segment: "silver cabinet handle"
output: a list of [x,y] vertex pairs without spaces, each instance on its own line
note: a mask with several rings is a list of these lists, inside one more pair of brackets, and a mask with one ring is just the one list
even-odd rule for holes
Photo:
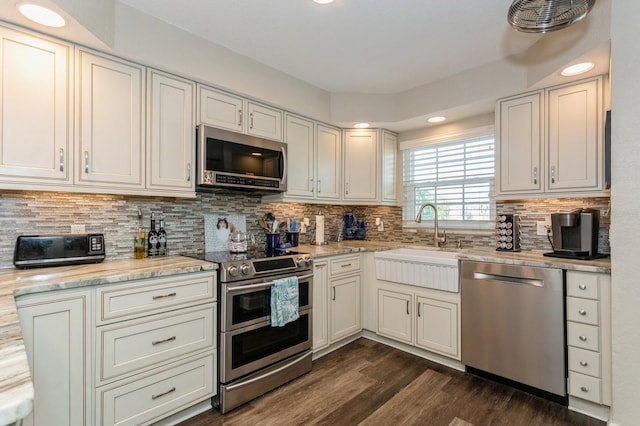
[[579,389],[583,392],[587,392],[590,390],[585,386],[583,386]]
[[177,295],[177,293],[175,292],[171,292],[173,293],[169,293],[160,295],[153,296],[152,299],[155,300],[165,298],[173,297]]
[[241,127],[243,123],[243,113],[242,109],[239,109],[238,112],[239,120],[237,125]]
[[89,173],[89,155],[88,151],[86,151],[84,152],[85,166],[85,173]]
[[65,168],[64,159],[64,150],[65,149],[61,148],[59,150],[59,161],[60,165],[59,166],[59,170],[60,172],[64,172],[64,166]]
[[309,189],[310,188],[309,190],[312,194],[314,191],[314,183],[313,185],[314,179],[310,179]]
[[190,182],[191,180],[191,164],[189,163],[188,162],[186,166],[187,172],[187,182]]
[[421,311],[420,306],[421,306],[419,302],[417,304],[417,316],[420,317],[421,317]]
[[587,288],[588,287],[584,284],[581,284],[578,286],[580,290],[586,290]]
[[254,117],[253,113],[250,113],[250,129],[253,129],[254,125]]
[[536,167],[534,167],[533,172],[533,183],[537,185],[538,181],[538,168]]
[[177,388],[173,387],[172,388],[162,393],[154,395],[151,396],[152,400],[154,400],[161,397],[171,393],[177,390],[175,389]]
[[584,367],[587,367],[588,366],[588,362],[586,361],[580,361],[580,365]]
[[176,340],[176,336],[173,336],[168,338],[156,341],[153,341],[152,344],[153,346],[158,345],[160,344],[169,342],[174,341]]
[[555,166],[552,166],[551,169],[551,183],[555,183]]
[[321,193],[322,192],[321,189],[321,180],[318,180],[317,183],[317,193]]
[[410,302],[408,299],[406,302],[406,311],[407,315],[411,315],[410,314],[409,308]]
[[581,308],[578,312],[580,315],[585,316],[587,314],[586,310],[582,309]]
[[349,183],[347,182],[345,182],[345,194],[348,195],[349,195]]
[[345,264],[341,265],[341,268],[350,267],[353,265],[350,263],[349,264]]
[[587,337],[583,335],[581,335],[579,336],[579,340],[580,340],[584,342],[588,341],[587,340]]
[[335,301],[336,299],[336,291],[335,287],[332,287],[332,291],[333,289],[332,294],[333,292],[332,296],[332,300]]

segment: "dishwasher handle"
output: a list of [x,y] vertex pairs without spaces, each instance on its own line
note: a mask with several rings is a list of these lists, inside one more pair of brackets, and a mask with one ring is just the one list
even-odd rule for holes
[[510,276],[506,275],[492,274],[477,272],[473,272],[473,278],[479,280],[488,280],[505,282],[509,283],[518,284],[529,285],[537,287],[544,287],[544,282],[542,279],[528,278]]

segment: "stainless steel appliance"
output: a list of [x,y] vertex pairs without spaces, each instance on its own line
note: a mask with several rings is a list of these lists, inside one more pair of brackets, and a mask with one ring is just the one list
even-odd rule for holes
[[105,243],[103,234],[65,234],[57,235],[19,236],[16,241],[13,263],[18,268],[47,267],[102,262],[105,258]]
[[268,192],[281,192],[286,191],[287,163],[287,147],[284,143],[229,131],[203,125],[199,125],[197,129],[197,183],[200,189],[216,187],[225,187],[256,190]]
[[[239,255],[225,253],[206,253],[205,259],[219,264],[219,393],[214,399],[214,405],[224,413],[311,370],[312,362],[312,293],[313,279],[312,260],[309,255],[292,252],[277,253],[273,256],[267,256],[265,252],[249,252]],[[281,327],[272,327],[270,320],[271,287],[275,279],[296,276],[299,284],[299,318]]]
[[599,211],[591,209],[577,209],[570,212],[551,214],[552,229],[552,237],[550,240],[552,246],[553,252],[549,253],[544,253],[545,256],[580,259],[586,260],[609,256],[598,252]]
[[461,274],[462,362],[470,372],[488,373],[511,380],[562,398],[566,398],[565,301],[563,270],[558,269],[531,267],[465,261],[461,261]]

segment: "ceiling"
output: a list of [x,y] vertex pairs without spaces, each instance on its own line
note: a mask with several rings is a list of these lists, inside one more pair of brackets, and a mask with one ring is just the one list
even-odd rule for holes
[[123,3],[154,17],[332,93],[391,94],[403,92],[524,51],[539,39],[540,35],[518,33],[507,25],[508,0],[337,0],[331,5],[318,5],[309,0],[191,0],[187,2],[174,0],[119,0]]

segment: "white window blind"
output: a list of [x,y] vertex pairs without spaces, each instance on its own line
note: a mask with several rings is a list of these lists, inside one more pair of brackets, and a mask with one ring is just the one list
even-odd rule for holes
[[[494,136],[491,135],[411,148],[403,151],[403,181],[404,195],[403,218],[407,225],[413,224],[421,204],[426,202],[435,203],[438,208],[438,218],[450,225],[458,225],[467,226],[493,220],[495,216],[495,204],[493,197],[495,168],[494,161]],[[434,218],[433,210],[428,208],[423,211],[423,222]]]

